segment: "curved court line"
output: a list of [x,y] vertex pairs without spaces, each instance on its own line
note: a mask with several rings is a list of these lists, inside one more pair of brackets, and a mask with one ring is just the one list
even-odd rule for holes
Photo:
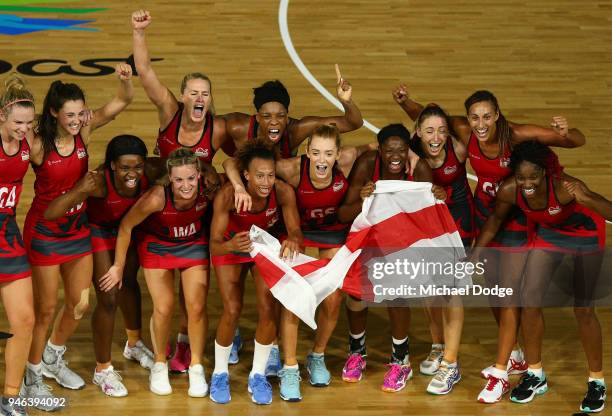
[[[336,107],[342,111],[344,110],[338,99],[331,94],[322,85],[305,66],[295,49],[292,42],[288,27],[288,21],[287,19],[289,0],[280,0],[278,20],[282,40],[286,50],[294,64],[306,79],[319,93]],[[377,134],[380,129],[364,119],[364,126],[376,134]],[[474,181],[478,180],[477,176],[467,173],[467,177]],[[609,220],[605,222],[609,224],[612,224]]]

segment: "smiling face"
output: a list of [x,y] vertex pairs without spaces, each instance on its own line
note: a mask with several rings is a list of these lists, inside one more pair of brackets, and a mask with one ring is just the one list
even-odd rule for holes
[[431,116],[421,121],[420,125],[417,129],[417,134],[421,139],[423,151],[430,156],[434,157],[439,155],[443,150],[448,138],[448,126],[446,121],[444,118],[436,116]]
[[518,165],[515,174],[515,180],[517,185],[524,196],[531,199],[542,193],[545,189],[542,187],[545,183],[544,179],[545,177],[545,172],[543,168],[530,162],[524,161]]
[[26,138],[27,134],[31,132],[33,127],[33,123],[35,118],[35,111],[33,107],[26,107],[18,105],[13,105],[11,108],[7,109],[8,113],[0,112],[0,117],[2,136],[10,140],[22,140]]
[[405,171],[405,165],[408,158],[409,147],[407,143],[398,136],[389,136],[383,143],[379,150],[381,157],[383,172],[389,175],[398,175]]
[[61,136],[69,135],[74,136],[78,134],[82,126],[85,112],[85,104],[83,100],[67,100],[57,112],[52,107],[51,112],[52,116],[56,118],[57,122],[58,132]]
[[111,168],[114,174],[114,184],[121,190],[131,192],[137,188],[144,173],[144,160],[142,156],[138,155],[121,155],[111,163]]
[[264,159],[255,157],[249,164],[248,169],[242,173],[247,181],[247,190],[252,196],[256,196],[260,198],[266,198],[272,191],[275,181],[275,164],[273,160]]
[[284,105],[278,102],[271,101],[264,104],[259,108],[256,118],[259,125],[259,128],[257,133],[258,137],[265,137],[274,143],[278,143],[280,140],[288,124],[288,112]]
[[331,178],[333,167],[339,156],[339,150],[336,144],[336,139],[332,137],[326,138],[318,136],[313,136],[307,151],[307,155],[310,160],[309,169],[310,177],[325,180]]
[[180,98],[184,106],[183,114],[195,123],[201,123],[205,120],[206,113],[210,110],[212,102],[211,86],[209,81],[198,78],[194,78],[186,82],[184,91],[182,93]]
[[480,101],[470,106],[468,113],[468,120],[471,128],[476,137],[480,141],[486,141],[490,138],[495,137],[496,129],[496,123],[499,117],[499,113],[491,102],[487,101]]
[[170,169],[169,176],[170,182],[172,187],[172,191],[175,197],[188,200],[194,198],[197,192],[200,173],[195,165],[189,165],[175,166]]

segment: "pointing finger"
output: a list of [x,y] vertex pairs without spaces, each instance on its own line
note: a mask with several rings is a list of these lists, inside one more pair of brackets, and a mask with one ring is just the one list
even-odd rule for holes
[[340,83],[342,79],[341,73],[338,64],[335,64],[335,70],[337,78],[337,83]]

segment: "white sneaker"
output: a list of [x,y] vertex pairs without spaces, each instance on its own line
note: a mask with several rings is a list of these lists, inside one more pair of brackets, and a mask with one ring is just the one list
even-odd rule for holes
[[189,384],[188,395],[191,397],[205,397],[208,393],[208,386],[205,378],[204,367],[200,364],[195,364],[197,365],[190,366],[188,371],[189,377]]
[[[523,358],[516,359],[511,356],[507,364],[507,371],[508,375],[518,375],[526,373],[528,368],[528,364],[526,362]],[[487,379],[490,374],[492,370],[496,366],[492,365],[484,369],[480,373],[482,378]]]
[[142,367],[146,369],[151,370],[155,364],[153,359],[154,357],[153,353],[147,348],[141,340],[139,340],[134,347],[129,347],[127,340],[124,348],[123,355],[126,359],[138,362]]
[[499,378],[492,374],[488,375],[487,383],[484,388],[479,394],[477,400],[482,403],[490,403],[488,404],[499,402],[504,394],[506,394],[509,390],[509,383],[507,378]]
[[435,375],[438,369],[443,358],[444,353],[444,349],[436,348],[432,348],[427,358],[420,363],[420,373],[426,375]]
[[437,372],[428,385],[427,390],[428,393],[438,395],[444,395],[450,393],[454,385],[461,380],[461,376],[458,364],[451,367],[445,361],[439,368]]
[[149,377],[150,381],[150,391],[158,395],[168,395],[172,393],[172,389],[169,380],[168,371],[168,367],[166,362],[158,362],[154,364]]
[[113,397],[124,397],[128,395],[128,391],[121,381],[122,379],[118,372],[114,370],[113,366],[111,366],[106,369],[100,372],[94,371],[93,384],[100,386],[101,390],[107,395]]
[[84,380],[76,373],[67,367],[68,362],[63,359],[63,357],[66,351],[66,347],[64,346],[59,350],[53,349],[47,344],[43,352],[42,367],[42,373],[45,377],[54,379],[63,387],[75,390],[83,389],[86,386]]

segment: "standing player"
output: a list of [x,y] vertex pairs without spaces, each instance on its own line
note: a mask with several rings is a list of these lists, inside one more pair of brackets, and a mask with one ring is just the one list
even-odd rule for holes
[[32,128],[35,116],[34,98],[27,89],[22,79],[12,74],[5,82],[5,88],[0,98],[0,279],[0,292],[10,327],[10,333],[14,335],[7,341],[5,352],[5,372],[3,392],[0,404],[0,414],[5,415],[26,415],[25,409],[11,401],[18,397],[32,337],[32,332],[34,325],[34,311],[31,273],[21,235],[16,222],[16,211],[23,184],[23,179],[28,169],[32,136]]
[[92,326],[94,349],[97,363],[93,381],[107,395],[114,397],[122,397],[127,395],[127,390],[121,381],[121,377],[114,369],[111,363],[111,347],[117,304],[122,309],[128,337],[124,350],[124,357],[138,362],[145,368],[149,369],[153,368],[153,354],[143,343],[141,337],[141,296],[137,276],[139,264],[135,248],[131,245],[128,253],[121,291],[116,288],[109,291],[101,291],[99,281],[113,263],[116,240],[119,224],[124,215],[140,196],[159,175],[158,163],[148,163],[146,145],[139,137],[128,135],[120,135],[112,139],[107,146],[105,163],[95,171],[90,172],[78,182],[72,190],[57,198],[50,204],[45,213],[45,218],[51,220],[59,218],[72,207],[87,200],[87,213],[92,235],[93,272],[97,301],[92,317]]
[[[602,263],[602,256],[605,245],[605,221],[597,211],[601,205],[587,200],[587,206],[577,203],[574,197],[564,186],[564,180],[572,182],[576,179],[566,176],[562,178],[550,163],[552,152],[548,147],[535,141],[519,143],[514,149],[509,163],[514,175],[503,182],[498,191],[494,213],[488,218],[476,243],[476,247],[484,247],[490,242],[513,207],[519,207],[537,227],[526,266],[525,278],[521,286],[522,326],[528,370],[511,394],[511,400],[518,403],[529,403],[535,395],[544,394],[548,389],[546,377],[542,366],[541,347],[544,330],[544,321],[541,307],[549,285],[566,252],[573,255],[575,264],[573,278],[574,311],[578,322],[580,336],[587,358],[589,370],[588,391],[581,405],[581,412],[599,412],[605,407],[606,389],[603,370],[602,335],[601,326],[595,313],[594,302],[598,289],[597,285]],[[508,388],[508,381],[490,375],[486,388],[480,393],[479,400],[487,403],[497,401]],[[479,256],[478,249],[474,256],[476,260]]]
[[[405,166],[408,159],[410,135],[409,131],[401,124],[391,124],[381,129],[377,136],[379,147],[378,151],[370,151],[360,156],[355,163],[349,178],[349,188],[344,202],[338,210],[338,217],[341,222],[348,223],[352,222],[362,210],[362,201],[373,193],[376,180],[413,180],[421,182],[432,182],[431,169],[424,160],[419,160],[414,169],[414,175],[408,176],[405,172]],[[381,387],[384,391],[395,392],[402,390],[413,375],[409,360],[409,351],[408,330],[410,318],[410,311],[408,307],[388,307],[392,339],[392,353],[390,365]],[[342,372],[342,379],[348,382],[359,382],[366,367],[366,334],[367,308],[358,300],[348,296],[347,305],[350,332],[349,343],[349,355]],[[444,200],[446,196],[443,189],[434,185],[432,189],[437,198]]]
[[[488,91],[475,91],[464,103],[467,116],[454,116],[450,118],[452,130],[467,149],[470,163],[478,178],[475,194],[475,217],[477,229],[481,228],[494,207],[495,195],[500,184],[511,172],[508,166],[510,154],[514,145],[524,141],[534,139],[546,145],[571,148],[583,145],[585,141],[584,135],[577,129],[570,129],[565,117],[553,117],[550,128],[508,121],[501,112],[496,97]],[[487,278],[490,284],[498,284],[503,277],[505,287],[515,287],[522,275],[526,258],[526,247],[528,240],[527,220],[519,209],[515,209],[508,218],[490,246],[502,248],[498,260],[489,256],[487,266]],[[498,377],[507,379],[508,374],[520,374],[525,372],[527,368],[522,351],[518,348],[513,349],[520,318],[518,307],[493,307],[492,309],[499,326],[499,346],[496,364],[483,370],[482,375],[486,377],[493,371]],[[424,107],[409,98],[406,86],[401,85],[393,91],[394,99],[414,121]]]
[[206,308],[209,274],[208,242],[202,219],[210,205],[200,172],[200,159],[188,149],[179,149],[172,152],[166,162],[169,182],[166,186],[155,185],[132,206],[120,223],[115,252],[114,264],[100,280],[100,289],[108,291],[121,282],[133,229],[142,223],[137,232],[137,250],[154,307],[151,330],[155,354],[155,363],[150,374],[150,390],[157,395],[167,395],[173,393],[169,381],[165,350],[171,326],[174,302],[174,271],[178,270],[186,298],[188,327],[191,338],[191,360],[189,368],[189,397],[204,397],[208,392],[202,360],[208,323]]
[[270,404],[272,400],[272,388],[265,376],[266,365],[276,333],[275,300],[261,275],[262,271],[255,267],[249,253],[251,246],[249,231],[253,224],[263,229],[271,229],[280,219],[281,211],[289,237],[283,241],[280,254],[286,257],[293,257],[299,250],[303,240],[293,188],[283,182],[275,180],[275,154],[264,138],[248,142],[239,149],[236,156],[244,181],[244,187],[251,197],[252,205],[250,210],[237,212],[235,208],[233,185],[226,183],[215,199],[211,232],[211,248],[219,289],[223,302],[223,311],[218,325],[215,343],[215,367],[211,380],[211,400],[217,403],[226,403],[231,400],[228,367],[232,339],[241,311],[243,302],[245,270],[250,270],[255,282],[258,314],[253,363],[248,382],[248,389],[254,404]]
[[[427,161],[432,170],[434,184],[443,187],[447,196],[445,201],[454,220],[465,247],[470,248],[474,234],[474,208],[473,197],[467,179],[465,165],[467,157],[467,149],[461,142],[450,135],[448,117],[438,105],[430,104],[423,109],[416,120],[416,133],[411,144],[416,153]],[[420,364],[421,373],[435,376],[426,390],[433,394],[445,394],[450,392],[454,382],[459,380],[457,361],[463,323],[463,309],[460,297],[454,297],[447,300],[440,298],[426,300],[426,311],[430,321],[430,326],[434,343],[427,359]],[[439,338],[435,339],[436,334]]]
[[[345,242],[349,229],[349,225],[338,222],[337,210],[342,203],[348,189],[348,177],[356,157],[375,146],[367,145],[356,148],[350,147],[341,148],[341,141],[338,129],[334,126],[323,125],[316,128],[307,141],[307,154],[300,157],[277,160],[276,165],[276,174],[295,189],[298,209],[300,216],[300,226],[304,235],[304,246],[318,248],[320,258],[331,259]],[[323,301],[317,316],[317,326],[313,348],[307,359],[307,368],[311,385],[319,387],[327,386],[331,381],[331,376],[325,365],[324,352],[338,320],[342,298],[341,292],[338,290]],[[281,330],[284,355],[284,366],[279,373],[281,398],[288,401],[301,401],[299,368],[296,356],[299,318],[283,307],[281,319]]]
[[[76,204],[59,219],[50,221],[44,218],[44,212],[51,201],[74,187],[75,183],[87,173],[88,152],[87,147],[92,132],[112,120],[130,104],[133,94],[131,66],[120,63],[116,68],[121,82],[116,96],[108,103],[95,111],[88,126],[82,124],[86,113],[84,93],[77,85],[58,81],[52,83],[46,96],[35,139],[30,150],[30,157],[36,176],[34,187],[35,196],[25,221],[24,230],[24,240],[32,270],[36,316],[36,320],[24,384],[24,394],[28,397],[38,397],[51,394],[42,383],[42,375],[54,379],[65,388],[80,389],[85,386],[83,379],[67,367],[63,357],[66,350],[66,343],[89,307],[89,288],[92,278],[92,263],[90,233],[85,212],[85,203]],[[45,346],[47,330],[52,321],[56,306],[60,277],[64,283],[65,303],[56,318],[50,338]],[[40,401],[38,407],[52,411],[51,401]]]
[[[157,108],[159,123],[159,131],[155,153],[165,159],[172,151],[182,147],[191,149],[205,164],[211,164],[215,153],[224,142],[226,137],[226,127],[224,118],[214,116],[214,107],[211,80],[204,74],[197,72],[186,74],[181,82],[179,99],[159,80],[151,64],[145,37],[145,31],[152,21],[150,13],[144,9],[132,13],[134,62],[141,82],[149,99]],[[185,321],[186,312],[183,291],[179,286],[179,296],[181,311],[181,328],[179,332],[174,355],[170,363],[170,370],[176,372],[187,372],[190,360],[189,339],[187,335]]]

